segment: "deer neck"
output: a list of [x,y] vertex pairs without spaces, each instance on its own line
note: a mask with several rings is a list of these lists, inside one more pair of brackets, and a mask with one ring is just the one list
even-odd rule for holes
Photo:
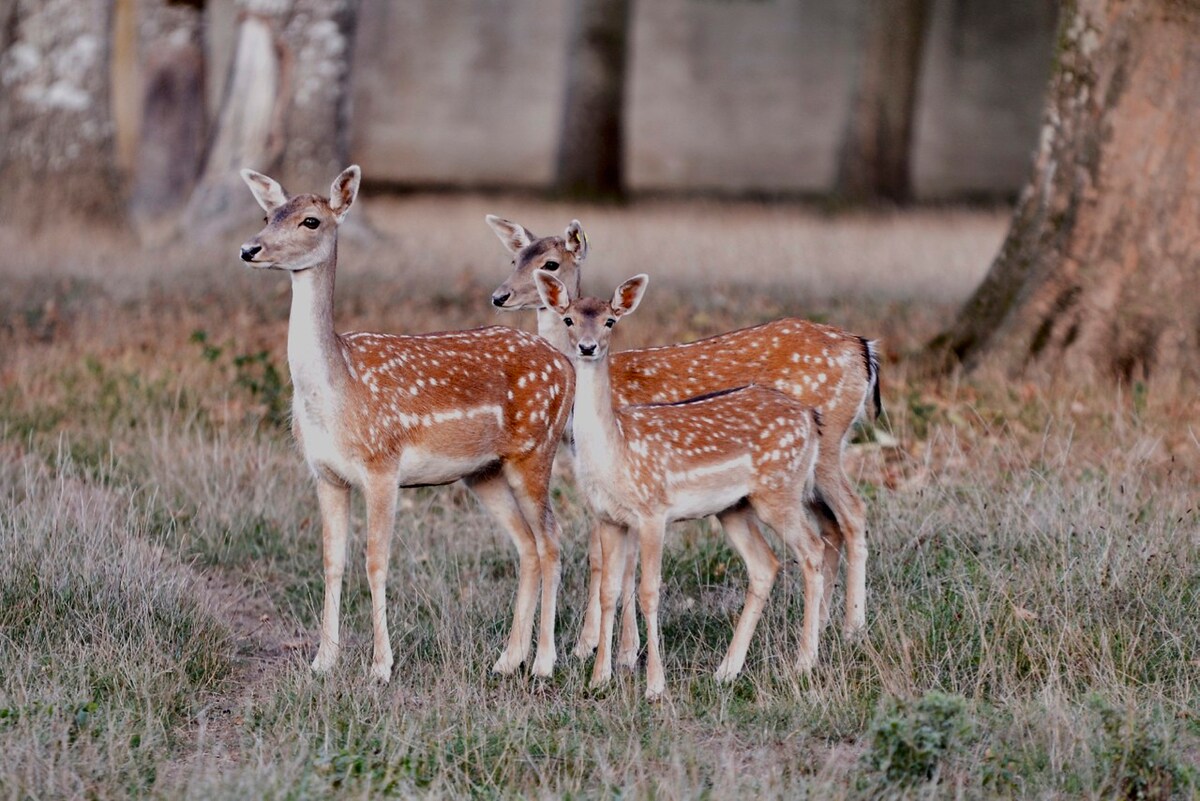
[[561,318],[554,310],[540,306],[537,310],[537,324],[538,334],[562,354],[570,356],[572,348],[567,336],[567,329]]
[[288,361],[293,383],[299,391],[341,386],[348,374],[340,343],[333,326],[333,311],[336,253],[336,244],[327,260],[313,267],[292,273],[292,302],[289,320],[288,341]]
[[573,411],[573,433],[576,449],[577,470],[582,469],[587,475],[597,477],[613,474],[621,470],[619,460],[622,444],[612,400],[610,385],[609,360],[605,358],[597,361],[587,361],[579,360],[575,362],[576,384]]

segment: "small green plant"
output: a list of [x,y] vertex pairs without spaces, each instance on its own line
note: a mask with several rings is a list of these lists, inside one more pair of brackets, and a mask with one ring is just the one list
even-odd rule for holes
[[938,412],[938,407],[936,403],[928,402],[919,390],[914,389],[909,394],[906,400],[909,414],[908,422],[912,435],[919,440],[924,440],[928,438],[930,429]]
[[963,697],[935,692],[929,692],[915,701],[896,701],[872,725],[870,749],[865,757],[872,772],[876,774],[884,787],[894,785],[909,786],[933,780],[945,761],[962,749],[973,730]]
[[1094,747],[1095,758],[1105,772],[1102,788],[1106,796],[1134,801],[1164,801],[1182,793],[1190,782],[1187,773],[1170,752],[1161,733],[1133,710],[1123,711],[1114,708],[1102,700],[1095,699],[1093,705],[1100,717],[1101,737]]
[[266,407],[265,418],[271,424],[278,427],[286,427],[288,419],[288,399],[281,373],[274,363],[268,351],[264,350],[251,354],[243,354],[234,357],[233,362],[235,369],[235,384],[246,389]]
[[[263,408],[263,420],[275,427],[286,428],[288,422],[289,400],[282,374],[267,350],[233,355],[231,363],[234,373],[234,385],[247,391]],[[190,340],[201,347],[201,358],[212,364],[218,364],[225,352],[224,348],[211,344],[206,331],[199,329],[192,333]]]

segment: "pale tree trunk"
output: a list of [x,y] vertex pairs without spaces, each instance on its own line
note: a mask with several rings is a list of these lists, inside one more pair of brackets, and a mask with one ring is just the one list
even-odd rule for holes
[[66,221],[122,226],[125,218],[119,192],[111,114],[108,48],[113,10],[112,0],[18,0],[0,4],[0,151],[0,220],[6,223],[36,229]]
[[1200,6],[1168,0],[1082,0],[1065,8],[1033,174],[1018,203],[1009,234],[988,275],[961,312],[954,326],[931,345],[939,355],[1010,376],[1089,383],[1155,380],[1167,384],[1200,377],[1200,134]]
[[203,161],[207,119],[205,103],[205,64],[201,2],[178,2],[174,0],[142,0],[138,7],[138,56],[141,79],[141,110],[137,157],[134,163],[130,195],[131,213],[142,237],[150,241],[160,240],[191,192]]
[[350,133],[350,84],[352,69],[352,49],[359,5],[358,0],[296,0],[293,12],[284,30],[287,82],[290,98],[284,109],[283,132],[277,175],[285,186],[295,186],[297,191],[318,191],[325,194],[334,178],[348,166]]
[[258,216],[257,207],[237,173],[245,166],[273,176],[293,193],[314,191],[327,194],[328,185],[348,163],[349,93],[353,36],[359,0],[242,0],[235,49],[201,178],[188,206],[184,228],[197,238],[206,239]]
[[554,183],[556,191],[564,195],[614,197],[623,194],[624,127],[623,122],[628,45],[632,0],[574,0],[570,32],[567,38],[567,80]]
[[859,63],[855,74],[854,93],[839,159],[836,192],[842,198],[857,202],[884,200],[903,203],[911,199],[911,160],[917,91],[931,0],[868,0],[865,10],[865,33],[859,52]]

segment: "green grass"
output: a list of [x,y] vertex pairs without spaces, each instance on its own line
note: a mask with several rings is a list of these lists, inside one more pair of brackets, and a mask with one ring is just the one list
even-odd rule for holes
[[[283,432],[251,426],[170,425],[174,393],[133,394],[123,404],[147,426],[112,426],[109,455],[77,464],[70,435],[40,440],[27,428],[7,434],[9,444],[26,443],[26,456],[5,462],[1,629],[5,640],[0,721],[4,785],[63,796],[92,785],[103,795],[319,797],[334,791],[356,796],[580,794],[789,796],[805,790],[821,798],[950,792],[960,786],[979,794],[1154,797],[1167,784],[1178,797],[1196,791],[1187,765],[1196,748],[1197,571],[1196,511],[1143,472],[1088,469],[1074,476],[1070,451],[1039,466],[942,475],[915,492],[879,492],[871,502],[870,627],[862,640],[843,644],[831,626],[811,678],[789,673],[802,607],[802,582],[793,564],[782,572],[739,681],[723,688],[709,678],[728,642],[742,599],[745,572],[729,547],[707,522],[677,527],[666,555],[663,627],[671,701],[652,707],[641,700],[641,676],[623,675],[601,693],[587,689],[588,667],[565,655],[550,681],[487,674],[507,629],[515,577],[510,547],[464,491],[453,489],[413,491],[397,525],[389,609],[398,669],[387,689],[368,682],[369,595],[355,559],[346,583],[344,660],[329,678],[312,677],[300,652],[283,661],[250,701],[230,713],[241,720],[221,742],[196,741],[197,714],[227,687],[238,654],[216,608],[195,592],[201,572],[215,570],[264,592],[314,640],[321,590],[318,513],[308,480]],[[577,631],[585,584],[586,517],[566,486],[558,504],[567,536],[559,638],[564,655]],[[957,716],[946,746],[918,748],[931,737],[922,702],[947,697]],[[110,381],[99,372],[75,391],[106,393]],[[994,458],[1019,462],[1016,445],[1002,440]],[[361,510],[357,510],[353,552],[361,551]]]
[[230,670],[229,636],[223,624],[197,599],[198,582],[175,558],[151,545],[154,528],[143,493],[113,491],[62,459],[52,473],[31,459],[0,464],[0,551],[6,555],[0,566],[0,784],[6,793],[44,797],[75,796],[91,787],[104,788],[100,795],[143,795],[154,786],[160,769],[186,742],[186,726],[198,701],[219,691]]

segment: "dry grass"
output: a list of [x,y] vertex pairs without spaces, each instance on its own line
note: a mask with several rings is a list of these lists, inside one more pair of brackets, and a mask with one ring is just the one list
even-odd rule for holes
[[[550,682],[487,675],[506,627],[516,571],[510,545],[461,489],[407,492],[389,582],[397,672],[387,689],[368,682],[369,626],[366,583],[357,558],[346,581],[344,663],[327,679],[308,673],[322,597],[315,495],[284,430],[272,422],[286,407],[286,281],[241,271],[232,259],[237,237],[208,252],[140,252],[114,241],[30,242],[0,231],[6,293],[0,300],[0,789],[4,797],[296,797],[408,795],[711,797],[1185,797],[1195,794],[1200,727],[1196,472],[1200,457],[1194,397],[1160,397],[1140,386],[1116,395],[911,379],[908,358],[974,285],[1003,234],[1003,214],[957,211],[826,217],[794,207],[673,203],[575,209],[520,199],[421,197],[370,203],[374,223],[396,240],[344,246],[338,317],[341,327],[418,331],[495,322],[485,300],[508,264],[481,216],[496,211],[541,232],[583,219],[594,247],[590,288],[601,291],[642,269],[656,280],[624,344],[672,341],[788,313],[819,317],[886,340],[885,395],[894,446],[867,440],[852,447],[851,469],[868,500],[872,538],[867,636],[848,645],[826,632],[820,666],[807,680],[788,673],[802,604],[797,570],[781,575],[739,683],[723,689],[709,679],[729,638],[745,580],[739,561],[706,523],[678,527],[666,556],[663,621],[670,701],[653,707],[641,701],[640,677],[624,676],[602,694],[587,690],[588,667],[566,657]],[[585,514],[573,487],[562,485],[555,499],[567,535],[559,637],[571,643],[582,611]],[[351,552],[362,553],[361,512]]]

